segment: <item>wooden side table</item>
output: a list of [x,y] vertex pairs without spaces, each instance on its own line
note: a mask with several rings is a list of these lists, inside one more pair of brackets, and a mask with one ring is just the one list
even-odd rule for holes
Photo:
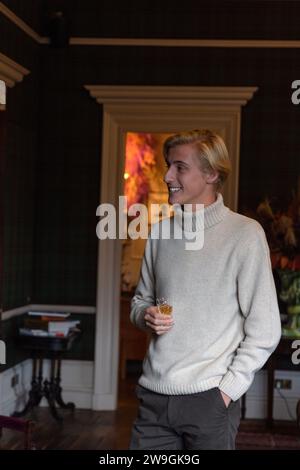
[[[23,416],[39,404],[44,396],[47,400],[51,414],[57,420],[61,422],[62,418],[57,411],[56,403],[62,408],[66,408],[74,411],[75,407],[74,403],[65,403],[62,397],[62,388],[60,384],[61,380],[61,360],[64,352],[70,350],[75,339],[79,336],[81,331],[71,332],[67,337],[52,337],[19,335],[17,338],[17,343],[19,347],[29,349],[32,360],[32,371],[31,388],[29,392],[29,398],[23,410],[18,412],[16,411],[12,416],[19,417]],[[51,359],[50,380],[43,377],[43,363],[44,359]]]

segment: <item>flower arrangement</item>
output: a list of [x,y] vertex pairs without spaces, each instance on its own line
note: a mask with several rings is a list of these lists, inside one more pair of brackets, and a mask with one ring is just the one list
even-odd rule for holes
[[283,336],[300,338],[300,197],[294,193],[286,210],[276,209],[274,204],[267,198],[258,205],[256,212],[256,218],[264,228],[269,245],[273,271],[277,276],[280,282],[279,291],[279,297],[286,306],[286,310],[288,314],[288,322],[283,328]]
[[275,209],[268,198],[259,204],[256,211],[258,220],[265,230],[269,245],[271,254],[272,266],[274,269],[279,268],[283,269],[300,270],[300,199],[294,194],[290,203],[285,211],[279,208]]

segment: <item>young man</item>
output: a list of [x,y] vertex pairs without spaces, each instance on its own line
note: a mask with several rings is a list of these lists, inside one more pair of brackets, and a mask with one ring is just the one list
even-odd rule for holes
[[[130,449],[188,449],[192,450],[211,449],[233,449],[240,419],[239,399],[249,388],[257,371],[262,367],[278,344],[281,334],[281,325],[267,242],[262,227],[254,220],[234,212],[224,205],[220,189],[230,171],[230,164],[226,147],[220,136],[208,130],[198,130],[170,136],[164,144],[164,154],[168,169],[164,178],[169,190],[169,204],[178,204],[176,212],[183,216],[185,233],[203,230],[203,211],[197,204],[204,204],[204,244],[200,250],[186,250],[185,237],[166,240],[148,237],[138,285],[131,306],[131,320],[138,327],[153,333],[137,389],[140,404],[138,416],[133,426]],[[160,314],[156,305],[157,297],[165,297],[173,308],[172,316]],[[174,229],[179,220],[174,216],[169,222]],[[153,232],[166,221],[153,225]]]

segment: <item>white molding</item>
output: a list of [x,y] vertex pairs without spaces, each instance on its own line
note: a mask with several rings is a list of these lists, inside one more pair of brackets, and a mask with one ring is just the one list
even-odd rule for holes
[[6,85],[4,81],[2,80],[0,80],[0,108],[1,110],[1,105],[5,110],[6,98]]
[[2,312],[2,321],[3,321],[7,320],[16,316],[22,315],[22,314],[27,312],[30,308],[30,306],[29,305],[26,305],[13,309],[5,311]]
[[51,312],[66,312],[84,314],[93,314],[97,311],[95,306],[85,306],[67,305],[63,305],[43,304],[33,304],[30,306],[32,310],[36,311],[43,310]]
[[0,80],[3,80],[8,87],[13,87],[17,82],[21,82],[25,76],[31,72],[29,70],[12,60],[0,52]]
[[[182,39],[142,38],[110,38],[88,37],[70,37],[69,44],[75,46],[110,46],[155,47],[180,47],[215,48],[300,48],[300,40],[270,40],[236,39],[232,40],[216,39]],[[39,44],[47,45],[51,42],[48,37],[42,37],[26,23],[4,4],[0,1],[0,12],[25,33]]]
[[29,311],[36,311],[57,312],[87,314],[95,314],[97,308],[93,306],[81,306],[63,305],[33,304],[29,304],[17,308],[5,311],[2,314],[2,320],[4,321],[16,316],[21,315]]
[[43,44],[45,43],[43,38],[37,33],[19,17],[2,2],[0,2],[0,13],[1,13],[6,16],[9,20],[17,26],[24,32],[38,43]]
[[98,393],[94,393],[93,395],[92,408],[94,410],[100,410],[104,411],[116,410],[117,406],[116,397],[114,393],[108,394]]
[[115,103],[122,104],[130,103],[134,104],[144,102],[164,104],[187,103],[189,100],[189,105],[197,104],[198,105],[213,105],[240,106],[244,105],[251,99],[258,88],[256,87],[217,87],[209,86],[205,87],[197,86],[133,86],[87,85],[83,85],[100,104],[111,104]]
[[[239,164],[241,107],[256,93],[257,87],[170,87],[128,86],[100,86],[86,85],[85,87],[103,108],[103,123],[100,203],[111,203],[118,208],[118,198],[123,192],[123,176],[125,160],[125,132],[155,132],[166,133],[205,127],[215,130],[226,140],[232,162],[232,173],[224,188],[223,193],[225,203],[235,211],[237,207]],[[95,373],[93,409],[117,409],[117,383],[119,364],[119,316],[121,257],[122,244],[120,240],[99,240],[97,282]]]

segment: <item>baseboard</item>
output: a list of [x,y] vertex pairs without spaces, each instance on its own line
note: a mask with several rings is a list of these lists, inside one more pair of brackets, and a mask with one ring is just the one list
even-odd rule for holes
[[116,397],[112,394],[94,394],[93,397],[93,410],[98,410],[115,411],[117,408]]
[[[92,409],[93,385],[94,362],[90,361],[63,360],[61,372],[62,380],[61,384],[63,391],[63,398],[65,402],[73,402],[77,408],[88,409]],[[0,414],[9,415],[15,411],[23,408],[28,398],[28,394],[31,384],[32,364],[30,359],[28,359],[7,370],[0,374]],[[44,378],[49,378],[50,366],[50,360],[44,360]],[[18,382],[13,388],[11,384],[13,376],[18,376]],[[39,406],[48,406],[44,398]]]

